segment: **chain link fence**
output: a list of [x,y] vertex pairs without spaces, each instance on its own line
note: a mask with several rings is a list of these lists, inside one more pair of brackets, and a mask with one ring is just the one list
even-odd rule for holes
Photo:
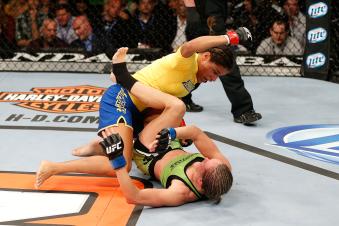
[[[30,1],[12,0],[0,0],[1,5],[0,16],[0,71],[90,72],[105,73],[109,71],[111,57],[115,49],[127,45],[130,49],[127,61],[129,70],[133,72],[143,67],[159,57],[174,51],[185,41],[186,11],[182,0],[104,0],[74,0],[64,1],[34,0]],[[243,76],[301,76],[301,67],[304,48],[306,23],[305,14],[305,1],[301,0],[234,0],[232,1],[220,1],[227,4],[227,17],[225,21],[228,29],[244,26],[248,27],[253,34],[254,40],[251,44],[237,47],[237,62]],[[332,53],[332,80],[336,81],[339,66],[337,60],[338,56],[337,45],[338,30],[337,15],[338,7],[333,10],[332,42],[334,46]]]

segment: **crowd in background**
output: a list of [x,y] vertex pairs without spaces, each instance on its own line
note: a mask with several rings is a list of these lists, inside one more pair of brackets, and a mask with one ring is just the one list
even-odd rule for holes
[[[162,55],[175,51],[186,39],[186,10],[183,0],[66,0],[0,0],[0,52],[17,51],[68,51],[72,50],[81,51],[89,55],[103,53],[111,54],[117,48],[124,46],[132,48],[159,48]],[[305,44],[306,19],[305,14],[305,0],[232,0],[224,2],[227,6],[227,19],[225,23],[228,29],[234,29],[243,25],[250,29],[254,37],[253,42],[245,46],[239,46],[239,50],[252,54],[277,55],[302,55]]]

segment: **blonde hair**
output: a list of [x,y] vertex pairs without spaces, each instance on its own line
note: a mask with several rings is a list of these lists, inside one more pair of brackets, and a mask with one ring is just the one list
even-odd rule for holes
[[202,178],[202,187],[204,191],[204,195],[210,199],[211,200],[216,201],[216,203],[219,203],[221,199],[221,196],[229,191],[231,187],[233,182],[233,178],[232,174],[230,170],[227,166],[226,164],[220,164],[213,169],[206,170]]

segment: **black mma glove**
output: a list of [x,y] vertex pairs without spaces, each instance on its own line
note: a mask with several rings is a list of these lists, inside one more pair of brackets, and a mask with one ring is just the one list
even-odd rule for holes
[[168,150],[170,143],[170,142],[176,138],[176,132],[174,128],[166,128],[164,129],[163,129],[158,133],[159,137],[155,139],[159,140],[158,141],[158,144],[155,150],[157,152],[163,152]]
[[[179,141],[182,147],[187,147],[191,145],[192,143],[193,145],[193,140],[191,139],[186,139],[184,140],[180,139]],[[185,127],[186,125],[186,123],[184,119],[183,118],[180,124],[180,127]]]
[[124,144],[122,139],[120,135],[118,134],[111,134],[111,135],[103,139],[104,140],[100,142],[100,144],[105,152],[105,153],[109,159],[114,169],[118,169],[123,167],[126,165],[126,161],[123,155]]
[[250,41],[252,41],[252,36],[250,31],[245,27],[241,27],[235,30],[233,30],[227,31],[225,35],[225,39],[226,37],[229,41],[229,44],[232,45],[245,44]]
[[180,139],[179,141],[182,147],[187,147],[193,144],[193,140],[191,139],[182,140]]

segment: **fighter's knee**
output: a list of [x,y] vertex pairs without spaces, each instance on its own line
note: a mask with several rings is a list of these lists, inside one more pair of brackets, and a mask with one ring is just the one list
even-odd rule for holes
[[186,107],[184,103],[184,102],[179,99],[177,100],[179,100],[176,104],[175,108],[177,112],[178,116],[183,117],[185,113],[186,109]]
[[179,116],[183,116],[185,113],[186,107],[183,101],[177,98],[174,99],[176,100],[173,100],[168,108],[173,110],[173,112]]

